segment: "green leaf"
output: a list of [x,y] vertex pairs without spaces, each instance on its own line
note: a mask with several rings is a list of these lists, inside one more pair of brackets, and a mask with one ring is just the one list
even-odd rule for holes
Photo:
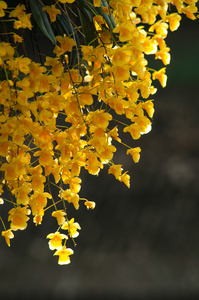
[[[94,7],[92,1],[93,0],[76,0],[76,4],[83,17],[80,14],[80,18],[82,25],[83,30],[86,37],[87,45],[88,43],[92,44],[91,41],[92,41],[96,38],[96,34],[94,37],[94,33],[96,30],[93,24],[93,17],[98,15],[102,16],[106,23],[103,27],[109,30],[113,38],[113,42],[115,39],[115,35],[113,32],[113,30],[116,26],[114,19],[112,16],[110,16],[103,12],[101,7]],[[104,7],[108,7],[108,3],[104,1],[102,1],[102,3]],[[88,25],[84,25],[89,21],[91,22],[88,29]]]
[[[97,12],[97,14],[102,16],[106,22],[110,29],[112,31],[116,26],[115,22],[112,16],[110,16],[103,12],[101,7],[95,7],[95,9]],[[90,5],[92,5],[91,0],[90,1],[88,0],[90,3]],[[104,6],[106,6],[105,4],[104,2]],[[103,4],[103,1],[102,2]]]
[[89,1],[81,0],[76,0],[76,4],[77,4],[79,9],[81,10],[82,6],[83,7],[88,11],[92,14],[90,15],[94,15],[94,16],[99,14],[96,9],[97,8],[93,6]]
[[[86,0],[88,1],[82,0],[78,0],[77,3],[79,2],[80,4],[81,5],[91,12],[93,16],[100,15],[103,17],[110,29],[112,31],[116,26],[115,22],[112,16],[110,16],[103,12],[101,7],[94,7],[92,1],[93,0]],[[102,3],[104,7],[108,7],[108,3],[106,1],[102,1]]]
[[66,15],[57,15],[57,22],[59,22],[59,24],[60,24],[62,28],[62,32],[60,32],[61,35],[66,34],[68,36],[72,35],[70,34],[72,33],[70,24],[68,20],[65,16]]
[[55,36],[52,30],[51,26],[49,22],[48,16],[46,12],[42,10],[42,6],[38,0],[29,0],[32,13],[35,20],[40,29],[47,38],[49,38],[54,45],[56,44],[56,41]]
[[97,46],[97,36],[96,34],[94,25],[92,21],[90,21],[90,19],[92,20],[92,17],[89,11],[86,11],[86,15],[84,14],[79,10],[78,11],[79,16],[81,23],[81,28],[84,35],[84,41],[86,45],[90,45]]
[[[61,16],[57,16],[57,21],[61,27],[61,31],[59,30],[61,35],[65,34],[69,37],[74,39],[78,48],[80,45],[79,38],[76,30],[72,24],[65,15],[59,15]],[[74,65],[73,66],[77,63],[77,53],[76,49],[69,53],[68,52],[69,61],[70,65]]]

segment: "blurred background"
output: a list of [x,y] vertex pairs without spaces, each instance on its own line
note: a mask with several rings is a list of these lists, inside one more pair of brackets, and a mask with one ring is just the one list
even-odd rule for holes
[[47,234],[56,230],[56,223],[52,220],[50,224],[45,218],[42,226],[35,227],[30,220],[28,228],[24,231],[16,232],[9,249],[2,238],[0,242],[0,295],[1,299],[62,299],[164,299],[199,299],[199,164],[199,123],[198,119],[199,105],[199,20],[191,21],[184,18],[178,31],[169,34],[167,43],[171,50],[171,64],[167,67],[168,83],[166,88],[162,89],[157,81],[158,93],[154,94],[155,104],[155,113],[152,131],[134,143],[129,137],[129,145],[142,147],[141,158],[139,164],[134,164],[130,156],[125,156],[126,148],[121,148],[117,155],[117,163],[122,163],[131,176],[131,188],[129,189],[122,183],[116,181],[112,175],[107,175],[107,169],[103,170],[98,177],[83,174],[83,185],[80,196],[96,202],[96,209],[90,212],[83,206],[76,212],[70,205],[69,212],[81,226],[80,236],[76,240],[77,244],[70,266],[61,266],[57,265],[58,256],[53,257],[53,252],[49,250],[46,238]]

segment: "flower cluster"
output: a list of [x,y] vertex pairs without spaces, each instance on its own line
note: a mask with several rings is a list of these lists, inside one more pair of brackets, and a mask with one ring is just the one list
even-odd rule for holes
[[[165,42],[169,28],[172,32],[179,27],[182,13],[192,20],[196,18],[197,9],[195,0],[178,1],[162,0],[112,0],[108,2],[101,0],[60,0],[36,10],[36,1],[30,0],[30,8],[21,3],[13,9],[8,7],[6,1],[0,1],[0,16],[2,23],[9,20],[14,32],[5,31],[0,44],[0,67],[1,75],[0,90],[0,185],[1,205],[6,201],[12,206],[8,212],[9,230],[0,216],[3,227],[2,235],[10,247],[10,241],[14,236],[13,231],[26,229],[28,220],[32,215],[35,225],[42,224],[46,209],[52,209],[52,216],[57,219],[58,228],[56,232],[48,234],[49,246],[59,257],[58,264],[68,264],[73,250],[66,247],[67,240],[77,238],[80,228],[79,224],[68,218],[67,206],[72,204],[77,211],[81,202],[89,209],[94,209],[95,203],[80,197],[81,181],[81,168],[87,170],[89,174],[96,175],[107,165],[109,174],[113,174],[116,179],[130,187],[130,177],[127,171],[123,171],[122,165],[114,164],[114,155],[117,151],[117,145],[122,144],[127,147],[126,154],[130,154],[136,164],[140,158],[140,148],[126,145],[122,132],[130,134],[134,141],[151,130],[151,121],[154,112],[153,99],[149,99],[156,91],[152,81],[158,79],[162,87],[167,86],[166,66],[156,71],[148,66],[147,55],[155,55],[155,59],[160,59],[165,66],[170,63],[170,51]],[[45,26],[40,24],[41,32],[54,43],[51,56],[44,54],[40,63],[29,50],[23,51],[26,42],[35,25],[33,18],[38,12],[44,16]],[[87,26],[74,25],[70,16],[71,12],[87,6],[87,21],[93,24],[94,36],[84,33]],[[58,29],[67,21],[69,25],[62,35]],[[52,188],[57,190],[56,199],[52,192]],[[9,199],[5,196],[9,192]],[[71,33],[68,28],[74,29]],[[171,6],[173,12],[169,13]]]

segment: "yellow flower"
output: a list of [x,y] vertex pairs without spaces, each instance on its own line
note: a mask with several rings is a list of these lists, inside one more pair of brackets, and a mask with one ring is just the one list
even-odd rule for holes
[[42,192],[42,193],[37,191],[33,194],[32,198],[33,196],[33,199],[35,199],[36,204],[39,208],[40,207],[44,208],[47,204],[47,198],[50,199],[53,197],[48,193],[46,192]]
[[92,105],[93,103],[93,98],[92,94],[89,90],[89,87],[82,87],[80,88],[79,89],[80,96],[79,98],[79,102],[81,106],[88,105]]
[[93,46],[81,45],[81,49],[83,54],[83,57],[86,61],[90,59],[92,54],[93,48]]
[[43,74],[46,70],[46,68],[45,67],[40,65],[39,63],[31,62],[30,69],[30,74],[31,80],[32,78],[35,82],[35,80],[39,80],[41,79]]
[[50,89],[50,83],[49,85],[50,81],[50,75],[43,74],[43,76],[41,76],[39,90],[41,93],[48,92]]
[[104,19],[101,15],[97,15],[93,17],[93,18],[95,25],[96,29],[99,30],[101,29],[101,26],[98,24],[104,24]]
[[144,41],[142,45],[143,45],[144,49],[144,52],[147,54],[155,54],[157,51],[157,41],[155,39],[148,37],[144,40]]
[[162,36],[164,39],[167,35],[168,24],[164,22],[161,20],[159,21],[154,24],[149,28],[149,32],[153,32],[155,30],[157,35],[160,36]]
[[53,165],[53,160],[52,153],[54,153],[50,150],[40,150],[42,151],[38,151],[33,155],[35,156],[39,156],[39,161],[40,165],[46,166],[47,165]]
[[31,16],[31,14],[26,14],[22,16],[20,16],[19,20],[15,21],[14,24],[14,28],[18,30],[20,28],[29,28],[30,30],[32,29],[32,25],[30,20]]
[[0,142],[0,155],[4,157],[6,157],[8,154],[8,148],[10,144],[10,142],[8,141],[3,141],[5,142]]
[[194,15],[194,13],[196,13],[198,9],[197,8],[195,5],[191,4],[192,5],[189,5],[185,7],[183,7],[183,13],[185,13],[187,17],[193,20],[197,19],[196,18]]
[[1,197],[0,200],[0,204],[4,204],[4,201]]
[[24,183],[22,186],[18,187],[13,190],[12,191],[12,192],[15,196],[17,200],[17,204],[21,204],[25,205],[29,204],[29,194],[31,190],[30,186],[32,186],[28,183]]
[[108,15],[110,15],[110,11],[109,7],[101,7],[101,8],[104,14],[105,13]]
[[[90,144],[93,146],[97,153],[96,156],[96,157],[100,156],[98,154],[104,150],[104,145],[107,145],[107,140],[104,136],[102,137],[96,137],[90,140],[89,143]],[[88,156],[90,160],[90,155],[88,155]],[[92,154],[93,154],[92,152],[91,156],[92,158]],[[94,161],[93,162],[94,164]]]
[[139,154],[141,151],[140,147],[135,147],[137,148],[132,148],[127,150],[127,155],[130,154],[131,154],[133,159],[135,163],[138,163],[140,158],[140,154]]
[[[80,191],[81,187],[81,185],[80,185],[82,181],[81,180],[79,177],[74,177],[70,179],[67,181],[68,185],[69,184],[71,192],[74,193],[78,193]],[[65,184],[66,181],[64,181]]]
[[43,182],[44,183],[46,179],[43,175],[39,174],[35,174],[31,176],[32,183],[31,181],[32,189],[35,191],[43,191],[44,186]]
[[66,240],[68,239],[67,235],[63,234],[60,234],[60,232],[55,232],[57,233],[52,233],[47,235],[47,238],[50,239],[49,244],[48,242],[50,250],[58,249],[58,248],[62,247],[62,239],[66,239]]
[[19,70],[25,74],[28,74],[30,72],[30,68],[29,66],[31,62],[32,61],[28,58],[26,57],[22,57],[22,56],[17,58],[13,61],[9,61],[8,63],[9,65],[9,69],[13,71],[14,71],[14,75],[18,76],[18,70]]
[[129,132],[131,135],[133,139],[139,139],[141,135],[141,129],[139,125],[137,124],[131,124],[131,125],[124,128],[123,131],[125,132]]
[[11,230],[10,228],[9,230],[3,231],[2,230],[2,235],[5,239],[8,246],[10,247],[10,239],[14,238],[14,235],[12,231]]
[[80,223],[74,222],[74,218],[71,219],[71,220],[64,223],[61,228],[64,230],[68,230],[68,232],[70,236],[70,237],[75,238],[79,235],[79,232],[77,230],[79,229],[80,231],[81,228],[79,224]]
[[36,226],[41,224],[42,222],[43,216],[39,215],[35,215],[33,219],[33,223],[34,222]]
[[69,189],[64,191],[63,190],[60,194],[60,197],[67,201],[69,202],[67,203],[72,203],[74,205],[75,209],[79,209],[79,198],[78,194],[74,193]]
[[58,58],[46,57],[46,62],[44,64],[47,66],[51,66],[52,68],[52,73],[53,75],[58,77],[62,76],[63,72],[63,67],[62,62],[61,64]]
[[61,248],[54,253],[54,255],[58,255],[59,257],[58,264],[62,265],[67,264],[71,263],[70,262],[70,257],[68,257],[74,253],[74,251],[72,249],[68,248],[65,247],[67,246],[62,246]]
[[161,36],[154,36],[154,40],[156,40],[160,49],[161,50],[166,48],[166,44],[164,40]]
[[[15,51],[13,47],[9,45],[11,44],[9,43],[2,42],[1,44],[0,42],[0,56],[8,58],[8,57],[13,60],[13,56]],[[1,63],[1,59],[0,61]]]
[[142,104],[142,108],[146,110],[150,118],[152,118],[155,110],[154,111],[154,106],[152,100],[149,100],[147,101]]
[[151,129],[151,123],[149,119],[145,116],[137,116],[139,117],[135,117],[130,120],[134,121],[140,128],[140,130],[141,134],[146,133],[148,133]]
[[113,32],[118,33],[119,33],[119,39],[121,42],[125,42],[131,40],[133,37],[134,31],[135,33],[137,29],[136,28],[134,24],[133,25],[130,21],[126,21],[124,22],[120,25],[119,25],[113,29]]
[[79,176],[81,170],[80,163],[78,161],[74,161],[71,166],[71,175],[72,177]]
[[126,171],[124,174],[123,173],[119,180],[122,182],[124,182],[127,187],[130,188],[130,177],[127,173]]
[[4,9],[8,8],[7,7],[7,3],[3,1],[0,1],[0,17],[6,16],[5,15]]
[[112,69],[114,76],[116,82],[124,81],[128,81],[130,75],[129,70],[129,66],[125,65],[121,66],[116,66],[112,68]]
[[130,14],[130,13],[132,10],[132,3],[133,5],[134,6],[138,6],[138,1],[140,0],[132,0],[134,1],[126,0],[121,1],[123,2],[119,1],[111,0],[110,2],[110,6],[114,8],[120,15],[121,13],[121,17],[124,14]]
[[110,107],[114,109],[116,113],[120,115],[124,114],[124,110],[128,107],[129,103],[127,101],[123,100],[123,97],[119,96],[115,97],[112,97],[108,98],[107,103]]
[[128,63],[132,54],[132,51],[128,50],[129,49],[125,49],[118,47],[120,48],[114,49],[113,50],[113,55],[114,53],[112,61],[113,65],[118,66],[123,66],[123,65]]
[[110,167],[108,171],[108,174],[113,174],[117,180],[118,179],[119,179],[121,175],[122,171],[122,165],[114,165],[110,166]]
[[23,40],[22,37],[18,36],[20,35],[15,34],[13,35],[14,41],[15,43],[19,42],[17,43],[22,43]]
[[96,7],[100,7],[101,5],[101,0],[93,0],[93,5]]
[[121,140],[118,135],[118,129],[116,125],[113,129],[108,132],[108,136],[109,136],[113,137],[116,141],[121,142]]
[[11,229],[15,231],[18,230],[22,230],[26,229],[27,225],[27,222],[29,219],[30,218],[26,216],[30,214],[30,210],[25,207],[19,207],[21,206],[14,208],[9,211],[9,214],[8,221],[11,221],[11,226],[10,224]]
[[152,76],[153,76],[153,80],[156,79],[158,79],[162,87],[165,87],[166,85],[167,79],[167,75],[165,73],[166,68],[163,68],[158,71],[155,71]]
[[86,200],[85,203],[84,203],[88,210],[89,209],[94,209],[96,204],[94,203],[96,202]]
[[58,223],[58,225],[62,225],[65,221],[66,220],[65,218],[66,214],[67,213],[62,210],[58,210],[53,212],[52,211],[52,216],[56,218]]
[[17,176],[15,167],[17,167],[13,164],[12,163],[8,164],[9,163],[3,163],[1,167],[1,170],[4,171],[5,171],[5,175],[4,176],[5,180],[12,180],[10,181],[14,180]]
[[173,31],[177,30],[180,25],[181,17],[178,13],[173,13],[169,15],[168,14],[167,21],[169,21],[169,27],[171,31]]
[[42,11],[47,11],[47,12],[49,15],[51,22],[55,22],[56,20],[56,18],[57,14],[61,14],[61,11],[54,6],[56,5],[52,5],[50,6],[46,6],[42,8],[44,10]]
[[102,169],[103,167],[102,163],[98,160],[98,159],[95,154],[91,154],[88,159],[87,164],[85,167],[85,169],[87,169],[89,173],[93,175],[97,175],[99,172],[101,167]]
[[103,149],[104,148],[101,152],[100,150],[100,158],[103,162],[109,160],[111,160],[113,157],[113,152],[116,152],[116,148],[112,145],[110,145],[106,144],[108,145],[103,145]]
[[21,4],[17,5],[17,6],[14,10],[13,9],[9,15],[10,18],[15,17],[13,18],[17,17],[20,17],[25,15],[25,12],[24,12],[26,9],[24,4]]
[[161,50],[156,53],[155,54],[155,59],[161,59],[164,64],[164,65],[168,65],[170,62],[170,57],[171,59],[170,54],[171,53],[167,53],[170,51],[170,48],[166,47],[168,48],[165,48]]
[[65,3],[70,3],[70,4],[74,2],[76,0],[57,0],[60,2],[64,4]]
[[108,127],[110,119],[111,121],[112,119],[112,118],[111,114],[108,113],[103,110],[99,111],[99,110],[94,111],[96,112],[92,112],[87,116],[90,117],[91,115],[92,119],[92,124],[100,128],[104,128],[104,129]]
[[64,37],[60,36],[56,36],[56,40],[60,42],[60,48],[65,52],[71,52],[74,45],[75,46],[76,44],[73,38],[70,38],[66,36]]

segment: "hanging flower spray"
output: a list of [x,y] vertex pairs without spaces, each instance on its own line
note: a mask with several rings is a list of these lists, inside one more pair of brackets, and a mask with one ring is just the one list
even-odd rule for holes
[[[1,29],[0,58],[0,205],[9,204],[7,221],[0,217],[3,229],[1,233],[9,247],[15,231],[27,229],[28,219],[32,218],[35,225],[41,225],[47,209],[52,209],[52,217],[57,219],[57,231],[48,234],[49,248],[59,257],[58,264],[69,264],[73,250],[67,247],[68,240],[72,239],[75,246],[75,239],[79,234],[80,226],[67,212],[68,205],[73,205],[76,210],[83,204],[88,209],[94,209],[95,203],[79,196],[81,185],[81,168],[87,170],[89,174],[98,175],[103,166],[108,165],[108,173],[114,175],[116,179],[130,187],[130,177],[127,170],[123,170],[122,165],[114,163],[114,156],[117,151],[117,145],[124,145],[126,153],[131,155],[134,162],[138,164],[141,148],[127,145],[124,140],[126,134],[131,134],[132,142],[151,130],[151,122],[154,112],[154,106],[152,96],[156,91],[152,81],[158,80],[163,88],[167,84],[166,65],[170,63],[170,50],[165,41],[169,30],[174,31],[179,27],[182,13],[193,20],[197,17],[197,1],[191,0],[184,1],[156,0],[75,0],[44,1],[31,0],[23,1],[14,7],[9,7],[10,1],[0,1],[0,25]],[[154,54],[154,58],[162,61],[163,67],[159,70],[150,69],[147,58]],[[56,197],[52,194],[52,189],[57,189]]]

